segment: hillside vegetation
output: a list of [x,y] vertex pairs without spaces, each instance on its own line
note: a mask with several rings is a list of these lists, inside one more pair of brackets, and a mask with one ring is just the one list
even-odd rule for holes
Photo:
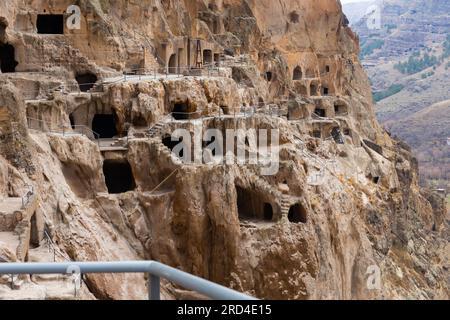
[[401,134],[402,139],[412,146],[421,165],[421,172],[423,181],[434,180],[450,180],[450,147],[447,143],[447,139],[450,135],[450,99],[439,103],[435,104],[401,120],[395,121],[389,121],[385,124],[395,134]]

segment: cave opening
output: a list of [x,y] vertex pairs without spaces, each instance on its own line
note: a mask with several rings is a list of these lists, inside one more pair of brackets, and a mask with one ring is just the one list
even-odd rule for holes
[[319,140],[322,136],[322,134],[320,130],[314,130],[312,134],[312,136],[315,138],[319,138]]
[[37,17],[37,30],[38,34],[64,34],[64,16],[61,14],[39,14]]
[[322,90],[324,96],[330,95],[329,94],[329,88],[327,87],[323,87]]
[[268,203],[264,203],[264,220],[267,221],[272,221],[273,217],[273,210],[272,205]]
[[176,54],[172,54],[169,59],[168,69],[168,73],[171,74],[176,74],[177,72],[177,58]]
[[333,127],[332,132],[331,130],[331,135],[334,141],[338,144],[344,144],[344,140],[341,132],[340,127]]
[[130,164],[127,160],[105,160],[103,166],[103,171],[107,188],[110,194],[118,194],[123,193],[134,190],[136,186],[134,178]]
[[213,55],[212,50],[206,49],[203,52],[203,64],[206,66],[211,65],[213,61]]
[[98,79],[96,75],[91,73],[85,73],[83,74],[77,74],[75,78],[79,86],[80,91],[83,92],[87,92],[93,88]]
[[228,115],[230,112],[229,107],[227,106],[220,106],[220,108],[222,111],[222,112],[224,115]]
[[30,223],[30,243],[29,243],[31,248],[38,248],[40,244],[39,229],[38,231],[37,221],[36,212],[34,212],[31,218]]
[[175,103],[173,108],[172,111],[172,115],[175,120],[188,120],[190,117],[189,110],[189,106],[187,102],[178,102],[176,103]]
[[293,74],[293,80],[301,80],[302,78],[302,72],[301,67],[298,66],[294,69]]
[[273,208],[271,204],[263,201],[260,195],[254,191],[246,189],[236,186],[238,215],[240,220],[264,221],[268,222],[272,221],[273,217]]
[[104,139],[112,138],[116,136],[117,136],[118,132],[117,132],[115,116],[114,114],[96,114],[93,119],[92,124],[92,129],[95,133],[99,134],[99,138]]
[[314,112],[314,114],[315,114],[320,117],[325,118],[326,116],[326,110],[321,108],[316,108]]
[[69,118],[70,124],[72,129],[75,129],[76,127],[75,123],[75,119],[72,113],[71,115],[70,113]]
[[214,61],[216,66],[220,66],[220,54],[216,53],[215,55],[214,53]]
[[216,17],[213,21],[212,30],[213,30],[213,34],[219,34],[220,30],[220,23],[218,19]]
[[317,95],[317,86],[312,84],[310,86],[310,95],[313,96]]
[[335,114],[338,116],[342,115],[346,115],[348,113],[348,109],[346,105],[347,104],[345,104],[341,102],[337,102],[334,104]]
[[330,71],[330,67],[328,64],[325,68],[326,73],[329,73]]
[[292,223],[303,223],[303,224],[307,223],[307,212],[305,208],[300,204],[299,203],[290,207],[288,215],[288,220]]
[[18,63],[15,59],[15,47],[9,44],[0,44],[0,69],[2,73],[14,73],[18,64]]
[[266,71],[266,80],[269,82],[273,81],[272,80],[272,76],[273,78],[272,72],[268,71],[267,73]]
[[[167,136],[162,139],[162,141],[163,145],[170,149],[173,153],[173,149],[178,145],[183,142],[183,138],[181,137],[177,139],[174,140],[173,141],[171,136]],[[175,154],[177,157],[182,158],[184,157],[184,149],[182,149],[179,154]]]

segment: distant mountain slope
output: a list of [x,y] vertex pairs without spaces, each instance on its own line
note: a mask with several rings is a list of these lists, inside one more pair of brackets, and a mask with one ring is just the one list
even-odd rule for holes
[[393,134],[400,135],[406,142],[412,146],[417,156],[421,166],[422,177],[426,179],[439,180],[450,180],[450,145],[448,145],[447,140],[450,136],[450,100],[446,100],[425,108],[420,111],[402,119],[394,121],[387,121],[386,126],[391,130]]
[[376,2],[376,0],[365,0],[367,1],[363,1],[354,3],[343,4],[343,10],[349,20],[351,25],[355,24],[356,23],[362,19],[366,14],[367,10],[370,6]]
[[[450,1],[446,0],[379,0],[381,16],[381,29],[370,29],[367,22],[368,16],[364,16],[358,21],[353,23],[352,28],[360,37],[361,58],[371,81],[376,103],[376,110],[379,120],[395,134],[412,145],[417,152],[422,168],[423,177],[430,177],[430,171],[433,166],[434,176],[448,176],[448,169],[443,165],[448,157],[436,150],[436,143],[443,144],[442,140],[450,135],[450,124],[444,120],[450,117],[448,106],[442,102],[450,99]],[[361,14],[362,4],[356,5],[349,4],[343,7],[353,11],[354,16]],[[435,158],[431,162],[430,153]],[[437,159],[438,155],[445,158]]]

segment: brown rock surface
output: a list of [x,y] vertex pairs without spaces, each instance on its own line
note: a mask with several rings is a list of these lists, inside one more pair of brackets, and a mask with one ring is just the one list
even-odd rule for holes
[[[448,223],[442,218],[441,207],[422,196],[417,181],[417,163],[408,150],[385,134],[374,117],[369,82],[358,60],[358,40],[346,24],[338,0],[279,1],[257,0],[189,1],[83,1],[81,29],[58,35],[43,35],[36,32],[37,14],[64,12],[71,1],[26,1],[24,6],[15,0],[0,4],[0,20],[7,29],[1,43],[14,45],[18,72],[0,74],[0,198],[21,197],[32,184],[37,201],[36,214],[43,216],[46,231],[64,257],[80,261],[153,259],[261,298],[288,299],[343,299],[448,298]],[[194,131],[207,128],[232,129],[280,129],[280,171],[274,176],[262,176],[253,165],[191,165],[181,163],[160,140],[179,127]],[[139,299],[146,298],[145,276],[133,275],[87,275],[88,289],[81,298]],[[79,92],[75,76],[94,73],[100,82],[88,92]],[[375,265],[381,269],[381,289],[369,291],[367,269]],[[41,292],[47,283],[24,286],[19,297],[55,297]],[[184,297],[185,293],[164,282],[164,298]],[[220,65],[209,68],[195,69],[197,38],[202,48],[201,65]],[[189,120],[175,121],[166,115],[179,109],[190,113]],[[94,141],[96,128],[111,140]],[[45,245],[41,235],[28,253]],[[322,171],[321,184],[310,181],[317,171]],[[0,297],[15,295],[2,286]],[[126,78],[121,73],[144,67]],[[15,257],[0,245],[8,261]],[[33,230],[35,222],[30,215],[27,228]],[[264,217],[270,207],[270,220]]]

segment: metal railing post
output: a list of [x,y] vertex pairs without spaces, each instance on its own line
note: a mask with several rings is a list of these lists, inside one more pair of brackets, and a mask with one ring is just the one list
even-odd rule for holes
[[150,274],[149,275],[149,281],[148,285],[149,295],[149,300],[156,301],[161,300],[160,291],[160,277]]

